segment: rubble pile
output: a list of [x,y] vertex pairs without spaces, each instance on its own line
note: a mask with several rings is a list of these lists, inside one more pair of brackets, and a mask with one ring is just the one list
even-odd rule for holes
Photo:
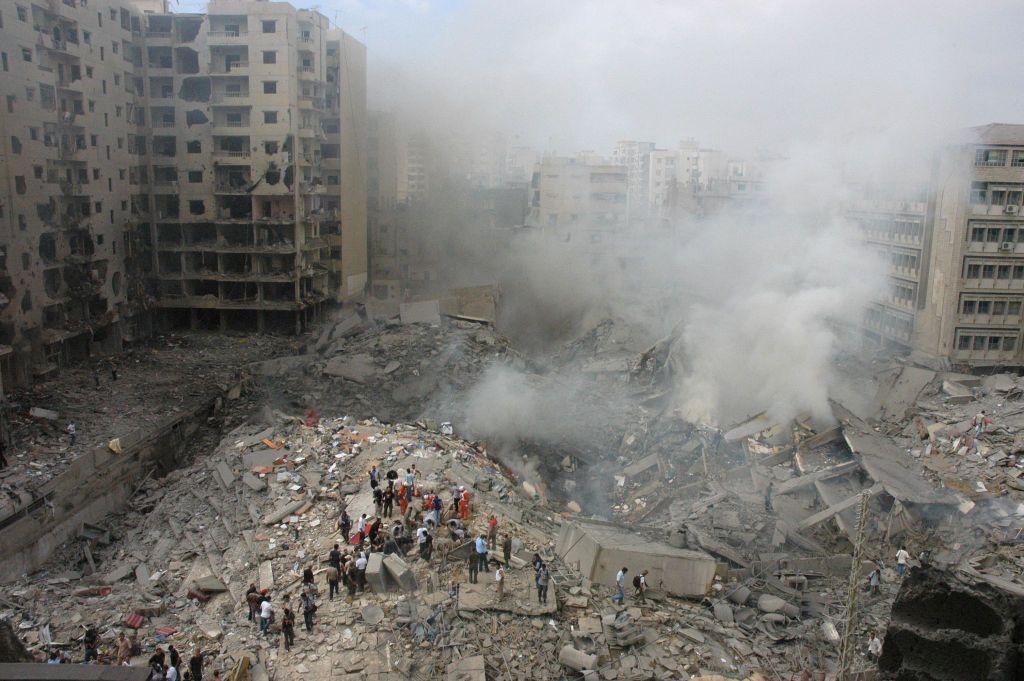
[[321,411],[350,414],[357,418],[379,418],[385,421],[411,421],[421,418],[450,421],[458,416],[458,397],[473,385],[485,367],[496,361],[523,368],[525,360],[509,346],[509,342],[486,324],[447,319],[438,324],[364,320],[353,312],[324,328],[316,339],[309,340],[302,354],[252,364],[249,368],[254,375],[262,377],[284,407],[305,409],[315,403]]

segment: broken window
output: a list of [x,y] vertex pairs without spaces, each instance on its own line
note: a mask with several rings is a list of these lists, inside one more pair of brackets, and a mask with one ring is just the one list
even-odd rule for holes
[[203,180],[203,175],[202,171],[188,171],[188,183],[201,183]]
[[263,90],[264,94],[277,94],[277,81],[263,81]]
[[27,190],[25,176],[15,176],[15,186],[17,194],[21,195],[25,194]]
[[266,154],[274,154],[278,153],[279,143],[275,141],[264,141],[264,150]]
[[189,200],[189,210],[191,215],[201,215],[205,213],[205,202],[202,200]]
[[193,154],[197,154],[202,153],[201,148],[201,142],[198,140],[193,140],[186,143],[186,147],[187,153]]

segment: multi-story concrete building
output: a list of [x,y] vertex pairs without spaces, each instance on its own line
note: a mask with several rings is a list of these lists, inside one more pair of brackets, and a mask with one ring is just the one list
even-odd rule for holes
[[918,194],[898,199],[876,194],[855,202],[850,213],[861,229],[864,239],[888,262],[890,282],[885,295],[866,311],[865,334],[873,341],[950,360],[960,366],[1024,365],[1024,350],[1021,343],[1024,297],[1024,148],[1024,125],[992,124],[969,130],[966,136],[937,154],[929,186]]
[[592,239],[600,239],[597,233],[621,228],[626,225],[627,215],[628,172],[624,166],[607,163],[594,163],[588,158],[546,157],[539,164],[532,183],[531,222],[537,226],[565,231],[577,230],[590,233]]
[[646,216],[649,203],[647,197],[650,173],[651,154],[655,151],[656,143],[631,140],[617,141],[611,157],[612,163],[626,167],[627,174],[627,220],[642,220]]
[[[128,322],[146,318],[134,313],[154,302],[166,321],[222,329],[299,328],[317,314],[323,302],[363,290],[366,281],[365,174],[365,48],[314,11],[297,10],[287,3],[214,0],[207,14],[170,14],[162,1],[22,0],[0,5],[4,142],[2,147],[5,277],[2,291],[8,302],[0,314],[0,338],[37,373],[90,353],[90,344],[105,341],[115,348],[123,337],[139,333]],[[26,379],[24,361],[9,369],[15,383]]]

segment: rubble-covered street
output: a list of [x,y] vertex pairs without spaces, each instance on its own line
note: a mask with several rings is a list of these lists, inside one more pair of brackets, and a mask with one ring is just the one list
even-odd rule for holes
[[[602,323],[544,363],[522,357],[486,324],[399,325],[343,316],[312,337],[297,355],[252,363],[246,397],[229,408],[225,422],[238,424],[196,453],[194,463],[142,483],[124,509],[106,518],[89,539],[67,542],[38,570],[0,589],[1,610],[31,654],[53,649],[78,659],[87,627],[96,628],[101,659],[116,660],[118,633],[136,636],[140,648],[131,663],[145,666],[156,647],[173,644],[185,659],[201,649],[208,674],[252,665],[251,678],[536,678],[669,679],[702,677],[786,679],[836,671],[847,620],[851,568],[858,588],[851,669],[871,679],[870,637],[896,625],[902,637],[928,634],[889,620],[900,587],[896,551],[906,546],[910,575],[926,562],[934,579],[953,579],[1022,596],[1024,493],[1017,489],[1024,438],[1018,379],[1003,375],[981,379],[943,374],[911,365],[893,365],[878,374],[875,413],[857,415],[835,402],[833,423],[772,423],[762,415],[724,429],[687,421],[663,406],[665,373],[650,353],[616,343],[615,323]],[[584,391],[614,400],[630,396],[629,422],[609,421],[591,442],[615,442],[615,450],[558,445],[527,432],[518,440],[461,439],[466,394],[494,365],[511,366],[546,387],[589,365]],[[339,517],[343,508],[355,529],[362,515],[381,524],[367,544],[366,588],[328,598],[331,549],[336,542],[353,562],[359,550],[340,536]],[[372,497],[370,470],[395,472],[397,494],[414,466],[411,505],[383,518]],[[249,585],[265,592],[277,615],[267,635],[247,618]],[[312,631],[305,632],[299,601],[306,567],[314,569],[317,607]],[[486,570],[471,576],[476,536],[489,534],[489,517],[497,519]],[[868,498],[863,561],[854,567],[858,503]],[[347,413],[347,409],[405,410],[409,418],[392,423]],[[508,536],[511,548],[504,597],[499,599],[494,577]],[[295,645],[286,650],[280,625],[285,604],[296,613]],[[539,603],[535,555],[551,574],[547,604]],[[440,528],[425,522],[432,494],[440,495]],[[618,568],[627,567],[624,605],[613,600]],[[973,438],[972,414],[984,409],[992,422]],[[416,532],[428,528],[432,555],[423,559]],[[469,491],[468,521],[452,499]],[[415,401],[406,391],[421,380],[431,385]],[[642,600],[631,581],[642,572],[647,584]],[[455,413],[451,427],[437,417]]]

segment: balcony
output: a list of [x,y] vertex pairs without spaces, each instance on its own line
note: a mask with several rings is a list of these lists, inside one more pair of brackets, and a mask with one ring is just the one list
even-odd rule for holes
[[228,128],[232,129],[249,128],[250,122],[247,118],[242,120],[215,120],[213,123],[213,129],[221,129]]
[[177,193],[179,190],[179,182],[176,180],[167,180],[161,179],[159,180],[154,180],[151,186],[154,193]]
[[151,123],[153,128],[173,128],[176,126],[176,122],[172,120],[171,121],[163,120],[155,120]]
[[147,28],[145,33],[146,39],[157,40],[169,40],[173,37],[173,33],[171,31],[158,29]]
[[226,158],[250,158],[250,150],[237,150],[239,151],[220,149],[215,149],[214,154],[216,156]]
[[244,92],[229,92],[213,93],[212,103],[229,106],[252,106],[244,100],[250,96],[249,91]]
[[229,64],[222,62],[209,64],[208,68],[211,75],[248,75],[249,69],[249,63],[246,59],[242,61],[234,61]]
[[246,42],[248,34],[247,30],[233,30],[229,31],[223,30],[216,30],[207,32],[208,44],[212,45],[225,44],[240,44]]

